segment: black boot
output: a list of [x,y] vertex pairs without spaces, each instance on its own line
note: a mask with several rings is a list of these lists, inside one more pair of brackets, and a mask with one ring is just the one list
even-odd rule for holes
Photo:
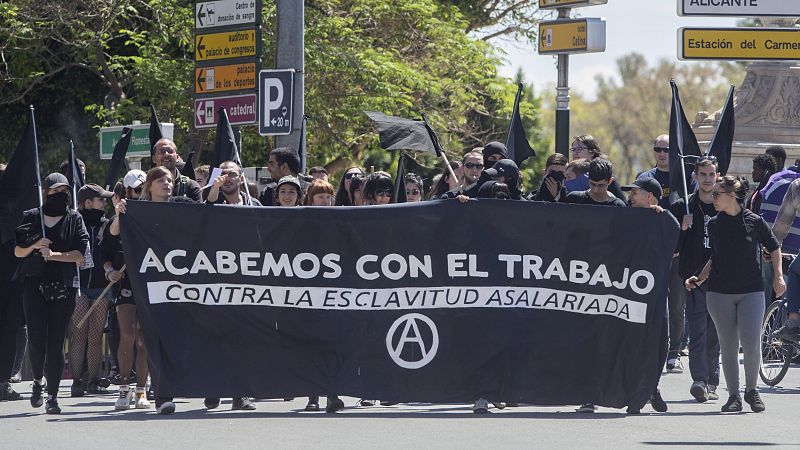
[[22,399],[22,397],[20,394],[13,390],[9,381],[0,382],[0,401],[14,401]]
[[326,413],[334,413],[340,410],[343,410],[345,406],[343,401],[336,396],[328,396],[327,399],[326,409]]
[[724,412],[741,412],[743,408],[742,405],[742,401],[739,395],[731,395],[726,403],[722,406],[721,411]]
[[33,381],[32,392],[30,399],[31,406],[35,408],[41,407],[43,404],[43,399],[42,394],[43,386],[36,381]]

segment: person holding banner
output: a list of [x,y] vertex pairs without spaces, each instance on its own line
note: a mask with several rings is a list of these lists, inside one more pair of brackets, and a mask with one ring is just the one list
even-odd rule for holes
[[84,263],[84,254],[89,244],[89,237],[80,214],[69,209],[70,197],[70,186],[66,177],[58,173],[52,173],[45,178],[43,185],[44,202],[43,207],[26,211],[21,224],[17,229],[15,256],[21,260],[15,276],[23,280],[23,305],[28,331],[29,354],[34,377],[33,388],[30,403],[35,409],[43,405],[42,393],[46,377],[48,397],[45,410],[47,414],[58,414],[62,411],[57,402],[57,395],[64,367],[63,347],[69,322],[75,307],[78,275],[78,263]]
[[315,179],[308,185],[303,203],[304,206],[333,206],[335,196],[334,195],[334,189],[332,185],[326,181],[318,179]]
[[708,225],[711,248],[711,258],[699,273],[687,279],[685,283],[687,290],[692,290],[708,280],[707,303],[708,310],[717,328],[722,358],[722,365],[730,398],[722,408],[722,412],[742,412],[742,400],[739,393],[739,347],[744,351],[745,389],[744,399],[754,412],[765,411],[765,406],[756,388],[761,357],[761,325],[765,309],[763,282],[759,265],[759,244],[769,251],[774,271],[773,287],[776,295],[782,295],[787,288],[783,278],[780,247],[777,240],[767,224],[761,217],[743,207],[748,188],[741,180],[729,175],[717,179],[712,195],[717,216],[709,220]]
[[363,188],[363,201],[364,205],[383,205],[391,203],[394,186],[391,176],[388,173],[380,171],[368,176]]
[[363,170],[358,167],[349,167],[345,172],[340,181],[335,200],[335,206],[356,206],[351,200],[350,190],[351,186],[351,180],[357,176],[363,176]]
[[625,207],[626,205],[624,201],[609,192],[609,188],[615,181],[613,177],[613,166],[609,160],[602,158],[598,158],[590,161],[589,172],[589,189],[585,191],[578,191],[570,192],[562,201],[568,203],[596,205]]
[[[107,282],[102,265],[100,245],[108,220],[104,217],[107,199],[112,197],[113,193],[105,190],[95,184],[87,184],[80,188],[77,194],[78,208],[89,233],[90,253],[93,260],[93,268],[80,270],[81,294],[78,296],[70,327],[71,342],[69,354],[69,360],[73,383],[71,390],[71,397],[82,397],[85,391],[91,394],[107,394],[108,380],[97,378],[102,356],[102,338],[107,314],[108,298],[98,298]],[[93,309],[85,326],[79,327],[78,323],[86,316],[94,302],[99,302],[98,306]],[[84,362],[85,355],[88,369],[85,382],[81,380]]]
[[277,184],[278,196],[278,206],[291,207],[299,206],[301,204],[302,196],[300,193],[301,187],[299,180],[292,176],[285,176],[280,179]]
[[153,148],[153,162],[155,166],[161,166],[167,169],[171,173],[173,190],[170,195],[177,197],[186,197],[196,202],[201,201],[201,189],[197,182],[188,177],[181,174],[178,167],[178,161],[181,159],[177,152],[177,148],[174,142],[167,138],[162,138],[156,142]]
[[246,189],[241,169],[238,164],[232,161],[225,161],[219,166],[223,173],[215,179],[212,184],[205,203],[214,204],[242,205],[253,206],[262,206],[258,200],[242,192],[243,187]]

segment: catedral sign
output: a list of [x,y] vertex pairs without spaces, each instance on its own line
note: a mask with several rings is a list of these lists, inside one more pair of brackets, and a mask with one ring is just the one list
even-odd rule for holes
[[678,47],[679,59],[687,60],[800,60],[800,30],[791,29],[743,28],[679,28],[678,33]]

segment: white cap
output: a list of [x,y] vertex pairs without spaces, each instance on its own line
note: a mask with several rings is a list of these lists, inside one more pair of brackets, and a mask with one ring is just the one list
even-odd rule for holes
[[142,171],[137,169],[133,169],[128,172],[125,176],[123,180],[123,184],[125,188],[129,188],[134,189],[138,187],[144,183],[146,179],[146,173]]

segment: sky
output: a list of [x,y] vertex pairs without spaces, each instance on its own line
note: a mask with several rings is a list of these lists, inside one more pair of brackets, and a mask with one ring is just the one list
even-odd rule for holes
[[[732,28],[736,22],[735,18],[681,17],[677,15],[677,0],[609,0],[607,5],[573,9],[571,17],[576,17],[576,12],[582,17],[599,17],[606,20],[606,51],[602,53],[579,54],[570,56],[570,82],[571,92],[578,92],[590,99],[594,99],[596,86],[594,79],[597,74],[607,76],[614,75],[616,59],[632,52],[644,54],[651,65],[663,57],[677,62],[677,29],[684,26],[703,27],[723,26]],[[507,77],[513,77],[518,68],[522,68],[527,82],[533,82],[540,95],[542,87],[557,83],[556,56],[538,55],[534,44],[507,42],[494,42],[506,52],[506,64],[501,67],[500,74]],[[682,62],[679,64],[695,64],[692,62]]]

